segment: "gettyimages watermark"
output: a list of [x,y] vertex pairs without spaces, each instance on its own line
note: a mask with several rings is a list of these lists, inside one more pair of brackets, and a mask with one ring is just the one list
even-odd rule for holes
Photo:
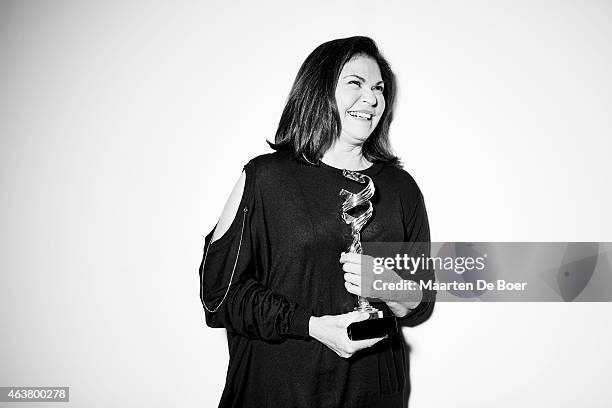
[[364,261],[362,268],[362,295],[374,300],[379,299],[402,301],[418,301],[424,291],[436,291],[436,301],[532,302],[612,302],[612,270],[610,262],[612,249],[612,243],[596,242],[476,242],[391,243],[363,242]]

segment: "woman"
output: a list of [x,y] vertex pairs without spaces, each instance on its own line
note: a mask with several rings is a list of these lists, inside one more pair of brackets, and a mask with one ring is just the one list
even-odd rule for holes
[[[340,217],[341,189],[355,188],[355,183],[344,178],[342,169],[354,170],[370,177],[376,186],[376,195],[371,199],[376,211],[360,233],[363,242],[429,242],[428,222],[421,192],[412,177],[399,167],[399,160],[390,152],[388,137],[396,91],[395,76],[373,41],[366,37],[352,37],[323,43],[311,53],[300,68],[280,120],[274,143],[269,143],[276,152],[256,157],[248,163],[229,198],[217,225],[205,240],[205,252],[200,268],[201,296],[208,326],[227,328],[230,358],[225,388],[220,403],[220,407],[400,407],[406,391],[403,342],[400,335],[356,341],[347,337],[347,325],[369,318],[366,313],[350,312],[361,289],[360,271],[365,256],[344,253],[352,240],[350,229]],[[425,291],[421,302],[401,302],[382,299],[376,306],[397,317],[401,324],[415,325],[427,318],[433,310],[434,293]]]

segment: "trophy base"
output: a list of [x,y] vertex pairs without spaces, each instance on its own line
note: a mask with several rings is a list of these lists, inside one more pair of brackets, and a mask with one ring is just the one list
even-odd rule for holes
[[357,307],[356,310],[368,312],[370,316],[368,320],[352,323],[347,328],[347,333],[350,340],[363,340],[381,337],[393,334],[397,332],[397,322],[395,316],[384,316],[382,311],[372,308],[372,310],[363,310]]

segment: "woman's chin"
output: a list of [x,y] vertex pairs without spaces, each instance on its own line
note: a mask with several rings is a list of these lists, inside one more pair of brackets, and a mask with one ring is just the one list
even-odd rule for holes
[[365,142],[370,136],[371,132],[348,132],[345,134],[346,140],[350,141],[354,144],[361,144]]

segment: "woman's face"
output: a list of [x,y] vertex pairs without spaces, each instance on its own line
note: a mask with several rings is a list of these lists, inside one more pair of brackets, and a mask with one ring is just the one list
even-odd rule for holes
[[376,127],[385,109],[385,100],[383,94],[384,87],[379,66],[374,59],[368,56],[359,55],[354,57],[345,64],[341,71],[335,91],[335,97],[341,121],[341,133],[340,138],[351,144],[361,144],[369,137]]

